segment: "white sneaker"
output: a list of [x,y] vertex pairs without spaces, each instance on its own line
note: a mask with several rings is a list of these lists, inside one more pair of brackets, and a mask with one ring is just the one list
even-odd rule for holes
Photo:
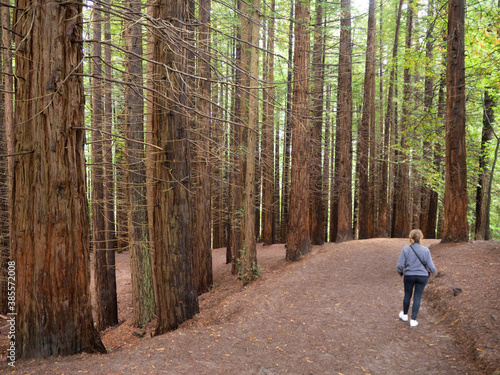
[[402,310],[399,314],[399,318],[403,321],[406,321],[404,322],[408,321],[408,314],[404,314],[404,313]]
[[410,326],[412,327],[416,327],[418,324],[419,323],[415,320],[411,320],[410,322]]

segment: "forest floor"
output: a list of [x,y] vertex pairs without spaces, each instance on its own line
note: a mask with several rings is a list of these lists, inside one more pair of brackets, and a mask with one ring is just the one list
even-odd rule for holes
[[[461,244],[441,244],[435,240],[424,240],[423,244],[429,247],[439,272],[426,288],[418,319],[419,325],[413,328],[397,318],[402,307],[403,291],[402,279],[396,273],[396,263],[402,247],[409,242],[405,239],[372,239],[319,246],[295,263],[286,262],[284,245],[258,246],[258,261],[263,270],[258,280],[244,287],[230,272],[230,265],[225,265],[225,248],[213,251],[214,289],[200,297],[200,313],[177,330],[161,336],[151,337],[154,322],[143,330],[131,326],[131,292],[128,253],[118,254],[117,270],[121,324],[102,333],[102,339],[109,353],[105,355],[81,354],[63,358],[17,361],[14,373],[21,374],[208,374],[417,374],[500,374],[500,243],[478,241]],[[5,350],[0,350],[0,373],[12,373],[6,365]],[[2,345],[5,345],[5,320],[0,320]]]

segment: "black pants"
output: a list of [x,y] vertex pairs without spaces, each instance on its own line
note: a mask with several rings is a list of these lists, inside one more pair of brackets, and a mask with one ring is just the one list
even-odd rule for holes
[[416,320],[418,313],[420,307],[421,299],[423,292],[428,280],[428,276],[404,276],[404,292],[405,290],[403,305],[403,310],[404,314],[408,314],[410,303],[411,298],[413,293],[413,302],[411,318],[412,320]]

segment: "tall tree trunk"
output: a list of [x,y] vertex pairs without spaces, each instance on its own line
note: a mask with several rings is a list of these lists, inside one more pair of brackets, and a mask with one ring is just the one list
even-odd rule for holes
[[130,52],[126,56],[126,82],[130,84],[125,86],[125,99],[124,120],[127,139],[127,168],[128,208],[127,213],[132,292],[133,315],[132,320],[134,325],[140,327],[152,320],[155,312],[155,304],[149,242],[148,222],[146,192],[146,182],[144,116],[143,90],[140,88],[143,84],[142,59],[142,32],[140,24],[136,23],[141,5],[140,0],[129,0],[127,4],[128,17],[124,27],[124,41],[126,49]]
[[[332,145],[333,129],[330,115],[331,111],[331,86],[329,85],[325,87],[325,113],[328,114],[325,118],[325,130],[323,146],[324,151],[323,156],[323,164],[324,172],[322,186],[323,195],[322,196],[325,213],[323,214],[325,237],[325,242],[328,242],[329,237],[328,228],[329,223],[328,222],[329,198],[333,184],[331,184],[333,174],[331,164]],[[323,66],[325,65],[326,43],[323,43]],[[328,15],[325,15],[325,26],[327,21]]]
[[322,146],[323,130],[323,95],[324,78],[323,55],[323,45],[324,41],[322,19],[323,21],[323,12],[321,0],[316,0],[316,19],[314,29],[315,38],[314,43],[312,67],[313,86],[312,90],[313,116],[312,139],[311,164],[311,213],[311,240],[313,245],[322,245],[325,241],[325,225],[324,221],[325,211],[322,188],[323,188]]
[[465,65],[464,38],[465,0],[450,0],[448,11],[447,76],[447,99],[446,122],[446,159],[444,213],[444,231],[443,242],[457,242],[469,240],[469,232],[467,217],[468,200],[467,193],[467,176],[465,130]]
[[104,138],[102,130],[104,130],[104,102],[102,72],[102,50],[101,46],[102,22],[101,12],[97,7],[93,9],[94,23],[94,42],[93,51],[94,55],[93,72],[93,78],[92,109],[93,113],[92,122],[93,131],[92,136],[92,234],[94,258],[94,273],[97,307],[97,329],[101,331],[116,324],[112,292],[110,286],[110,269],[107,256],[106,219],[105,184],[105,173],[103,151]]
[[243,75],[247,93],[242,99],[242,120],[247,126],[243,145],[246,146],[246,165],[244,169],[243,214],[243,237],[238,266],[239,276],[245,285],[258,275],[254,273],[257,269],[256,239],[255,230],[255,169],[257,157],[258,107],[257,101],[258,97],[258,82],[259,54],[258,45],[260,26],[260,0],[254,0],[252,5],[242,1],[242,16],[241,23],[243,32],[241,39],[245,42],[242,46],[242,63]]
[[267,245],[274,243],[276,225],[275,221],[276,207],[278,203],[275,184],[276,180],[274,165],[275,161],[274,142],[274,67],[275,23],[275,1],[271,0],[270,15],[268,22],[269,33],[267,51],[267,73],[264,79],[266,87],[263,94],[264,100],[263,122],[262,141],[263,186],[262,199],[262,242]]
[[158,152],[162,152],[162,147],[156,147],[153,143],[153,130],[154,112],[157,106],[154,102],[156,95],[152,92],[155,88],[154,74],[155,70],[155,62],[154,64],[156,36],[153,31],[155,28],[154,16],[155,18],[155,7],[153,3],[148,3],[146,11],[148,16],[146,39],[146,85],[148,89],[146,93],[146,121],[145,125],[146,133],[146,192],[147,216],[150,258],[152,271],[153,287],[153,292],[155,300],[155,311],[158,304],[157,289],[158,280],[154,268],[155,247],[154,236],[154,229],[153,225],[154,219],[155,189],[154,168],[155,156]]
[[[14,155],[14,145],[13,138],[14,132],[13,123],[14,115],[13,108],[14,104],[13,97],[13,72],[11,47],[12,41],[11,35],[10,14],[10,8],[6,6],[2,6],[0,10],[1,23],[2,27],[2,40],[1,44],[2,48],[3,65],[1,68],[3,72],[3,111],[1,120],[2,122],[2,154]],[[5,158],[2,164],[2,187],[1,205],[2,223],[0,243],[0,290],[1,294],[0,301],[0,312],[7,312],[8,302],[8,280],[7,276],[8,262],[11,257],[10,252],[10,217],[12,210],[12,191],[14,164],[14,157],[10,156]]]
[[194,156],[196,177],[194,226],[195,272],[195,279],[198,293],[201,294],[209,291],[213,284],[211,244],[211,196],[210,173],[210,110],[211,89],[210,82],[211,71],[210,64],[210,22],[211,0],[202,0],[199,5],[198,47],[200,52],[199,61],[198,99],[196,104],[198,117],[195,132],[196,142]]
[[[434,220],[434,226],[429,222],[429,227],[437,228],[433,236],[435,237],[427,236],[427,238],[442,238],[444,231],[444,220],[443,205],[439,203],[438,194],[436,193],[431,196],[429,211],[430,220]],[[440,125],[438,128],[437,136],[444,138],[445,126],[445,111],[446,107],[445,88],[446,82],[444,76],[441,77],[438,92],[438,102],[437,115]],[[444,169],[441,144],[438,141],[434,155],[434,167],[444,181]]]
[[290,211],[286,247],[286,259],[290,261],[298,260],[301,256],[311,251],[310,227],[309,218],[309,194],[310,176],[309,172],[310,162],[309,158],[310,147],[309,78],[310,50],[310,5],[308,0],[297,0],[295,10],[295,33],[293,103],[292,130],[293,135],[292,144],[291,184],[290,193]]
[[387,183],[384,184],[382,180],[382,172],[384,156],[384,143],[385,139],[384,132],[384,118],[383,114],[384,106],[384,64],[385,60],[384,52],[383,29],[383,10],[384,6],[383,2],[380,2],[379,7],[380,11],[379,20],[379,49],[378,66],[379,88],[379,100],[378,107],[379,115],[378,119],[377,140],[375,146],[375,152],[376,158],[375,165],[376,169],[375,173],[376,183],[374,183],[375,192],[374,193],[376,199],[373,206],[376,213],[374,220],[374,237],[383,237],[387,236],[385,226],[381,233],[380,225],[381,198],[383,194],[387,194],[387,192],[382,190],[387,188]]
[[[439,125],[433,114],[434,83],[432,67],[436,65],[430,63],[433,61],[433,50],[434,46],[433,39],[433,23],[431,22],[426,34],[426,60],[428,64],[426,67],[426,73],[424,87],[424,102],[426,121],[429,125],[434,124]],[[422,202],[419,226],[423,233],[425,238],[435,238],[435,221],[431,216],[431,200],[436,192],[429,186],[424,183],[422,186]],[[430,168],[433,163],[433,159],[434,155],[424,151],[423,157],[424,164]],[[434,1],[429,1],[427,14],[429,19],[432,20],[434,16]],[[423,150],[435,150],[430,141],[424,140]],[[436,128],[431,127],[432,132],[436,132]]]
[[153,104],[152,127],[152,143],[162,150],[154,153],[152,171],[155,181],[153,185],[153,220],[154,236],[153,271],[155,275],[155,291],[158,323],[155,334],[161,334],[176,328],[183,322],[193,317],[199,310],[196,287],[193,277],[193,253],[191,187],[191,167],[187,115],[186,96],[188,89],[185,84],[183,73],[188,67],[187,54],[185,41],[187,37],[188,4],[186,0],[176,0],[172,1],[160,0],[153,12],[153,19],[161,22],[162,27],[155,27],[154,43],[153,60],[159,62],[153,66],[154,89],[160,94],[155,96]]
[[294,22],[293,18],[294,12],[294,5],[297,0],[293,0],[290,5],[290,18],[288,36],[288,44],[287,85],[286,106],[284,152],[283,158],[282,187],[282,196],[281,200],[282,204],[281,215],[281,238],[286,241],[288,231],[290,196],[290,169],[291,151],[292,127],[292,92],[293,66],[292,61],[294,52],[293,47],[294,40],[293,29]]
[[[126,144],[115,142],[114,147],[114,167],[116,179],[116,191],[114,199],[116,206],[116,246],[115,251],[119,253],[124,251],[129,245],[128,214],[130,210],[129,188],[127,183],[128,175],[127,163],[126,159],[128,150]],[[120,124],[115,127],[115,131],[120,134],[126,135],[127,120],[126,116],[121,116]],[[128,79],[126,74],[124,74],[124,82]],[[124,91],[128,90],[124,87]],[[127,112],[125,108],[123,112]],[[145,223],[147,224],[147,219]]]
[[[106,254],[108,270],[108,280],[109,296],[110,300],[107,325],[113,326],[118,324],[118,312],[117,297],[115,252],[117,247],[117,243],[115,223],[115,207],[114,176],[113,156],[111,135],[112,133],[112,105],[111,82],[112,75],[111,70],[112,66],[111,57],[111,34],[110,13],[106,12],[104,18],[104,36],[106,43],[104,46],[105,79],[104,86],[104,127],[106,134],[103,145],[104,149],[104,167],[105,173],[104,177],[105,185],[104,197],[105,205],[105,214],[106,218],[105,222],[106,242]],[[110,7],[108,2],[105,7]]]
[[83,351],[106,353],[105,349],[93,324],[90,293],[89,226],[87,198],[85,193],[84,118],[84,99],[82,78],[71,73],[82,73],[83,66],[82,25],[82,4],[77,2],[62,4],[41,0],[35,8],[29,1],[17,0],[14,15],[16,42],[16,73],[17,79],[15,122],[15,153],[23,154],[15,157],[13,196],[12,229],[12,252],[16,267],[16,339],[16,355],[20,358],[68,355]]
[[[393,236],[400,238],[407,237],[410,230],[410,183],[409,151],[408,134],[410,119],[411,78],[409,66],[405,65],[404,72],[403,103],[401,125],[401,138],[400,142],[401,148],[397,162],[397,179],[396,184],[394,221]],[[412,1],[410,1],[407,11],[407,25],[405,45],[405,50],[408,55],[411,49],[413,24],[413,12]]]
[[[213,195],[212,218],[212,227],[213,249],[227,246],[227,228],[228,222],[227,218],[229,210],[228,209],[229,188],[227,168],[228,168],[227,126],[222,125],[230,120],[229,114],[225,115],[227,111],[214,110],[213,116],[215,119],[212,128],[212,134],[211,151],[213,162],[211,162],[213,179],[212,180],[211,190]],[[230,108],[229,91],[229,84],[218,83],[220,88],[211,89],[212,97],[215,100],[220,100],[224,103],[223,108]],[[232,41],[228,45],[228,56],[231,56],[232,50]],[[228,77],[232,74],[228,64],[225,72]]]
[[490,170],[490,161],[487,152],[488,144],[494,137],[493,125],[495,120],[494,108],[497,104],[490,94],[488,88],[484,94],[483,126],[480,152],[479,159],[479,172],[478,182],[476,190],[476,203],[475,226],[475,240],[489,240],[490,235],[489,210],[488,204],[489,200]]
[[365,75],[363,105],[363,111],[361,123],[358,132],[359,176],[359,195],[358,199],[359,209],[359,239],[366,239],[373,235],[374,216],[373,203],[373,192],[370,186],[371,180],[374,176],[370,176],[370,162],[369,158],[370,148],[370,138],[371,130],[374,126],[375,90],[376,50],[376,35],[375,0],[370,0],[369,5],[368,31],[366,57]]
[[[238,125],[232,126],[231,143],[231,192],[230,233],[226,261],[232,263],[232,274],[238,274],[237,264],[242,246],[243,241],[242,234],[243,212],[242,208],[243,200],[243,184],[245,161],[244,147],[243,143],[246,138],[246,128],[240,125],[244,116],[242,103],[245,99],[246,95],[243,86],[249,87],[249,83],[245,83],[245,78],[240,69],[236,69],[235,76],[235,80],[236,84],[233,90],[233,114],[232,123]],[[236,64],[243,67],[244,53],[242,43],[236,43],[235,54]],[[241,24],[237,31],[237,40],[243,40],[242,32],[243,28]],[[238,7],[241,8],[241,1],[238,0]]]
[[392,64],[390,74],[387,98],[387,107],[384,122],[384,140],[382,156],[381,175],[381,186],[379,200],[378,231],[379,236],[383,237],[392,232],[389,227],[388,212],[389,201],[388,196],[388,176],[391,130],[394,125],[394,111],[393,107],[395,75],[396,75],[396,63],[399,40],[399,35],[401,20],[403,0],[400,0],[397,12],[395,36],[395,40],[393,45]]
[[[351,35],[351,5],[350,0],[342,0],[341,3],[342,12],[340,38],[339,77],[337,100],[338,105],[337,118],[337,142],[336,168],[338,171],[335,175],[335,184],[336,188],[338,213],[337,230],[335,241],[340,242],[353,240],[352,208],[352,58]],[[337,213],[332,212],[333,216]]]

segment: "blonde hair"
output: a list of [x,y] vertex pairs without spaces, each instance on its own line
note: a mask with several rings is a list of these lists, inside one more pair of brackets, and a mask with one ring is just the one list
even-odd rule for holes
[[421,230],[419,229],[415,229],[411,231],[409,235],[410,243],[412,244],[416,242],[416,243],[420,243],[421,239],[423,239],[423,234]]

